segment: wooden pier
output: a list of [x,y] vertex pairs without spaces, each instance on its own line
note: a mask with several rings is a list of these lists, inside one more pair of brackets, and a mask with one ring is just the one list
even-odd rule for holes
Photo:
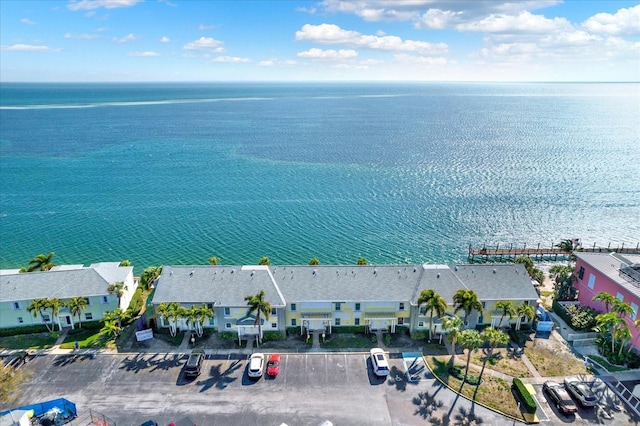
[[[471,262],[475,261],[476,256],[487,262],[490,258],[499,261],[509,261],[521,256],[533,257],[537,260],[549,259],[558,260],[558,258],[567,258],[571,254],[553,244],[547,247],[537,244],[537,246],[529,247],[525,244],[521,247],[516,247],[512,244],[501,247],[499,244],[494,247],[485,245],[481,248],[473,248],[470,243],[469,248],[468,256]],[[614,252],[622,254],[640,254],[640,242],[634,247],[624,247],[624,243],[617,247],[611,247],[610,243],[607,247],[599,247],[594,243],[592,247],[587,247],[579,246],[575,251],[582,252],[594,252],[609,253]]]

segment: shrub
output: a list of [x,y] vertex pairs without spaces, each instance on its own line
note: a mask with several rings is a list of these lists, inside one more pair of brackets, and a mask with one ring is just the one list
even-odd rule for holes
[[458,379],[458,380],[465,381],[471,385],[476,386],[480,384],[480,378],[477,376],[469,374],[465,377],[465,367],[459,366],[452,366],[447,368],[448,373],[452,376]]
[[428,338],[428,330],[413,330],[415,331],[411,332],[410,337],[414,340],[423,340]]
[[288,326],[290,327],[286,327],[286,334],[289,335],[300,335],[300,327],[298,326]]
[[591,331],[596,325],[596,317],[599,313],[598,311],[587,306],[579,305],[568,305],[566,308],[554,300],[553,307],[553,311],[557,314],[575,331]]
[[361,325],[357,326],[353,325],[354,326],[336,326],[332,327],[332,333],[365,333],[366,329],[365,326]]
[[383,338],[384,342],[384,343],[386,346],[390,346],[392,339],[392,335],[390,334],[385,334]]
[[285,332],[281,331],[264,331],[263,334],[263,340],[266,341],[276,341],[285,340],[286,336]]
[[513,378],[513,385],[515,389],[517,394],[523,403],[524,404],[524,408],[527,413],[533,414],[537,411],[537,406],[535,401],[523,383],[519,378]]
[[218,337],[222,340],[224,340],[231,341],[236,339],[237,338],[237,334],[233,332],[227,331],[222,331],[218,333]]

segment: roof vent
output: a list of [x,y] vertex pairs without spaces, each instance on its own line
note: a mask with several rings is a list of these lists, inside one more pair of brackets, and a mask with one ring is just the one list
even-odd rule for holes
[[315,268],[312,273],[314,276],[317,274],[317,270]]
[[473,268],[471,271],[472,275],[474,272]]
[[414,274],[416,272],[417,270],[417,269],[415,266],[413,269]]
[[254,270],[252,270],[250,274],[251,277],[255,276],[254,275]]
[[172,272],[171,270],[169,275],[172,276],[173,274],[173,270]]
[[378,274],[377,273],[377,269],[374,269],[373,272],[374,275]]
[[230,272],[232,275],[235,271],[235,269],[232,269]]
[[440,278],[440,273],[437,273],[437,278]]
[[194,272],[194,270],[191,270],[189,275],[192,276],[193,276]]
[[401,274],[401,270],[399,268],[398,273],[399,274]]
[[494,267],[493,272],[495,275],[497,272],[497,271]]
[[456,270],[454,271],[458,271],[458,266],[456,265],[454,269]]

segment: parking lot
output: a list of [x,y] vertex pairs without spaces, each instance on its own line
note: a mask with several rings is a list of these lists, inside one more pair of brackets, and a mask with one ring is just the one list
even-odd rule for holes
[[247,355],[206,356],[200,376],[188,380],[181,372],[187,356],[182,354],[135,354],[123,355],[89,354],[50,355],[35,357],[24,367],[34,371],[34,377],[23,388],[25,392],[17,405],[22,405],[62,397],[76,403],[79,412],[91,409],[111,419],[118,425],[138,425],[150,418],[163,425],[187,416],[200,425],[318,425],[327,419],[335,425],[421,425],[434,423],[500,425],[505,424],[505,418],[458,396],[433,379],[419,354],[395,354],[389,358],[390,377],[377,378],[373,373],[367,353],[310,353],[306,354],[283,354],[279,376],[272,378],[249,379],[246,373]]

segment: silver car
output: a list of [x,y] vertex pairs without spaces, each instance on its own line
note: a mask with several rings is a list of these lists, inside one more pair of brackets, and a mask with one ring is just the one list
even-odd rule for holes
[[582,381],[578,378],[574,376],[564,378],[564,383],[567,390],[578,403],[585,407],[591,407],[597,405],[597,399],[595,395],[591,389],[588,384]]

